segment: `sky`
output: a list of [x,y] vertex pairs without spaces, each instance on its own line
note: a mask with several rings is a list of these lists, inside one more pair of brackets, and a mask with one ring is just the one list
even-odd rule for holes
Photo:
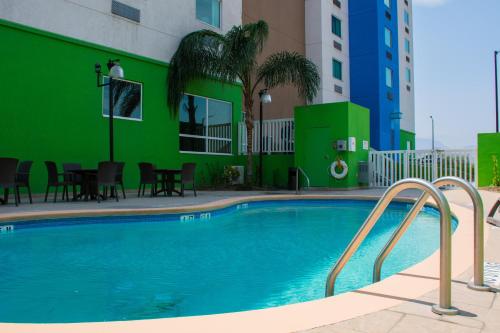
[[493,52],[500,49],[500,0],[413,0],[413,17],[415,72],[416,117],[417,149],[427,149],[431,147],[431,125],[430,114],[435,118],[435,132],[437,144],[448,148],[475,148],[477,133],[495,132],[494,59]]

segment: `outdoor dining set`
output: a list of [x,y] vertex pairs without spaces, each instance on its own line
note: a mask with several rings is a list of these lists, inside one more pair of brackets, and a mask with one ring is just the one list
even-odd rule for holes
[[[44,161],[47,172],[47,183],[44,200],[47,202],[50,190],[53,189],[53,201],[57,202],[58,190],[62,189],[62,200],[71,201],[107,200],[111,198],[118,201],[120,194],[125,200],[126,196],[123,178],[125,163],[104,161],[98,163],[97,168],[84,168],[78,163],[62,163],[62,172],[59,171],[56,163],[52,161]],[[195,175],[196,163],[184,163],[181,169],[166,169],[156,168],[153,163],[142,162],[138,163],[140,178],[138,192],[138,196],[145,196],[147,186],[149,189],[149,195],[152,197],[161,195],[172,196],[174,192],[183,197],[188,185],[196,197]],[[0,204],[8,204],[10,191],[13,192],[14,201],[16,206],[21,202],[20,189],[25,188],[28,196],[29,202],[33,203],[30,182],[30,173],[33,161],[20,161],[14,158],[0,158],[0,188],[4,190],[3,198],[0,198]],[[176,184],[180,186],[176,190]]]

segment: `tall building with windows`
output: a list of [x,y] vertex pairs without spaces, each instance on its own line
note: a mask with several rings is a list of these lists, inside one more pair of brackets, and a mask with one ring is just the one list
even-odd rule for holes
[[[243,0],[244,23],[264,18],[271,26],[271,34],[281,34],[284,38],[273,39],[272,50],[298,50],[302,41],[305,46],[305,55],[317,65],[321,78],[320,90],[313,103],[318,104],[350,101],[370,109],[371,117],[371,147],[381,150],[414,148],[415,144],[413,66],[412,11],[412,0],[358,0],[354,1],[342,0],[292,0],[295,20],[287,20],[278,14],[270,14],[264,0]],[[293,115],[293,107],[281,104],[278,106],[266,107],[266,118],[281,118],[285,115]],[[285,40],[295,40],[295,48],[291,49]],[[284,88],[293,94],[293,88]],[[279,114],[273,111],[279,108]],[[293,21],[293,28],[288,27]],[[282,3],[280,8],[286,7]]]

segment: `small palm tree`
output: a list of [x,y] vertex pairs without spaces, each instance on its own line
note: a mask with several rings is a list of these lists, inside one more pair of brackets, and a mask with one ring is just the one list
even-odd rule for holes
[[269,56],[261,65],[257,65],[257,57],[262,51],[269,32],[267,23],[263,21],[257,22],[233,27],[225,36],[209,30],[197,31],[189,34],[183,38],[171,61],[168,77],[167,103],[172,113],[177,114],[184,93],[189,83],[199,79],[210,79],[224,82],[241,84],[246,115],[245,119],[248,139],[247,156],[246,181],[251,185],[253,176],[253,163],[252,159],[254,118],[253,109],[257,86],[262,85],[269,89],[290,84],[296,86],[299,95],[310,102],[317,93],[320,81],[318,71],[314,63],[297,53],[283,51]]

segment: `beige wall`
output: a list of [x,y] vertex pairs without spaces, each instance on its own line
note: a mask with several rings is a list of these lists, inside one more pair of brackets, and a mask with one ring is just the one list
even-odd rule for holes
[[[269,26],[269,37],[262,55],[261,61],[271,54],[284,50],[297,52],[305,56],[305,7],[304,0],[243,0],[243,23],[247,23],[254,22],[260,19],[265,20]],[[271,92],[273,103],[264,106],[264,119],[288,118],[293,117],[293,111],[295,106],[300,105],[304,105],[306,101],[299,97],[295,88],[291,87],[275,88]],[[257,103],[258,97],[257,95],[254,112],[256,121],[258,119],[259,103]]]

